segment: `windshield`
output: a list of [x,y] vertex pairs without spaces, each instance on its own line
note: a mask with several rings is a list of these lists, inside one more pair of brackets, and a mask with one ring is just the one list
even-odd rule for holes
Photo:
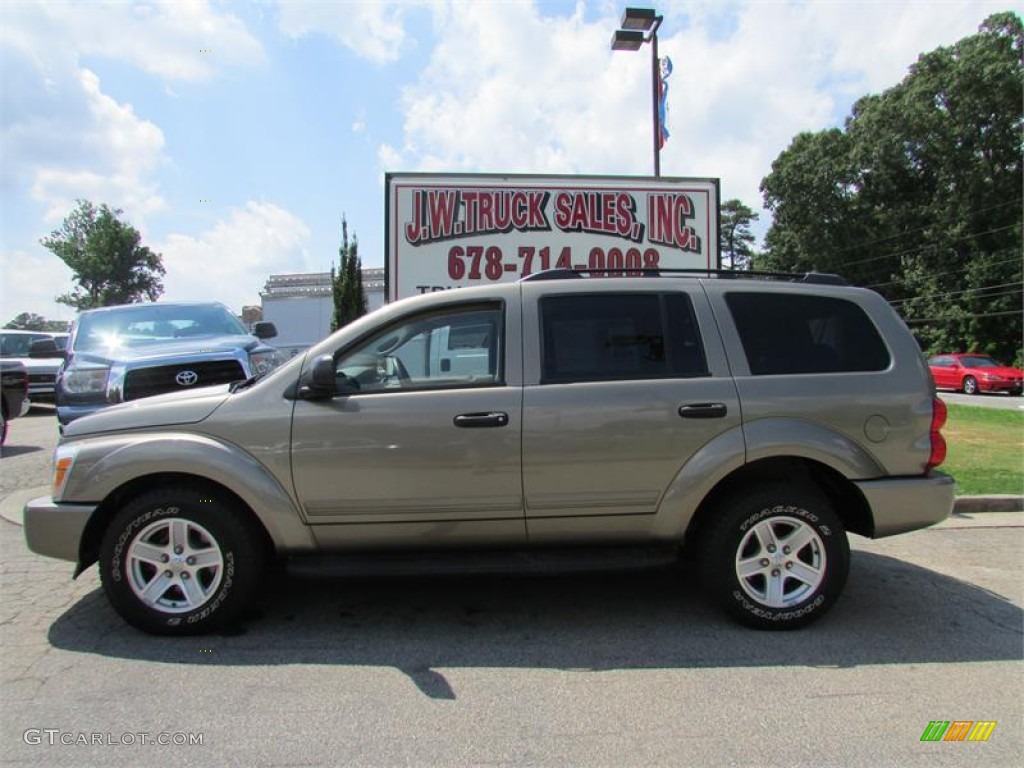
[[148,304],[83,314],[80,318],[73,346],[75,351],[107,350],[182,339],[192,339],[225,335],[244,335],[248,332],[227,309],[220,305],[170,305]]
[[966,356],[960,358],[961,365],[965,367],[980,368],[1000,367],[998,363],[990,357],[984,356]]
[[52,338],[47,334],[3,333],[0,336],[0,356],[5,357],[29,357],[30,346],[33,341]]

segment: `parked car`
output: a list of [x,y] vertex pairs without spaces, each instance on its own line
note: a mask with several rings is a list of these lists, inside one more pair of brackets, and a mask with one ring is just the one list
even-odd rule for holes
[[158,302],[107,307],[81,312],[73,325],[64,363],[57,378],[56,391],[57,416],[61,429],[76,419],[114,404],[179,390],[189,390],[262,376],[281,362],[277,351],[261,341],[277,335],[273,323],[256,323],[252,335],[226,307],[218,303],[186,303]]
[[31,404],[28,395],[28,371],[20,361],[8,359],[0,359],[0,447],[6,443],[9,423],[12,419],[22,416],[27,412]]
[[[56,376],[63,359],[63,349],[66,345],[69,334],[65,333],[4,329],[0,331],[0,359],[16,359],[27,368],[29,379],[29,394],[32,400],[38,402],[54,400]],[[52,351],[42,354],[34,354],[34,348],[41,342],[50,343]]]
[[927,361],[937,388],[958,390],[970,395],[986,392],[1005,392],[1019,396],[1024,388],[1024,370],[1001,365],[990,356],[973,353],[958,353],[933,356]]
[[850,556],[847,532],[877,538],[922,528],[947,518],[953,503],[953,480],[935,469],[945,457],[945,413],[911,332],[881,296],[825,276],[794,277],[792,281],[717,276],[590,279],[558,269],[509,284],[434,293],[399,301],[351,323],[257,382],[176,393],[118,406],[68,424],[55,454],[53,493],[25,505],[24,533],[32,551],[77,563],[75,575],[97,561],[106,596],[125,620],[149,633],[178,634],[210,631],[236,621],[257,590],[270,558],[449,550],[455,563],[527,552],[530,563],[592,555],[602,563],[667,561],[692,552],[707,595],[737,619],[756,628],[794,628],[815,620],[837,602],[847,577]]

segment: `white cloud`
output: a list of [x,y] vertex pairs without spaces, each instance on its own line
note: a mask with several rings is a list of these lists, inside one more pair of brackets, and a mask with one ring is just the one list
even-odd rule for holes
[[225,66],[247,66],[261,63],[266,59],[261,45],[248,31],[239,19],[200,0],[158,0],[147,3],[105,3],[100,10],[93,3],[15,3],[4,8],[5,24],[0,35],[0,41],[25,53],[31,52],[44,68],[56,59],[77,59],[83,56],[95,56],[126,63],[162,79],[192,81],[208,79]]
[[[668,126],[673,136],[660,155],[663,176],[721,177],[723,199],[736,196],[756,208],[760,203],[759,184],[772,162],[798,132],[819,130],[842,122],[856,98],[897,84],[920,54],[973,33],[988,14],[1000,9],[991,2],[941,3],[731,3],[686,1],[662,3],[666,18],[659,34],[660,54],[672,57]],[[609,51],[610,34],[619,24],[621,8],[611,3],[601,5],[601,18],[585,17],[579,4],[572,16],[548,16],[532,3],[441,4],[435,10],[436,45],[427,68],[402,92],[403,136],[401,146],[381,145],[377,156],[385,170],[438,170],[649,175],[653,172],[651,126],[651,62],[649,46],[636,53]]]
[[72,273],[61,260],[47,251],[40,248],[34,252],[18,250],[10,252],[0,250],[0,274],[4,275],[0,283],[0,325],[5,324],[22,312],[31,312],[52,320],[72,321],[76,313],[74,309],[54,302],[56,296],[70,292],[73,288]]
[[172,234],[153,249],[162,253],[166,274],[164,280],[165,291],[162,298],[168,300],[207,300],[213,294],[237,314],[243,305],[260,304],[259,293],[270,274],[316,271],[325,268],[313,262],[306,250],[311,234],[307,225],[291,212],[268,202],[248,201],[243,208],[232,209],[228,218],[220,221],[212,228],[198,235]]
[[27,189],[33,199],[44,205],[46,222],[51,225],[72,209],[74,198],[85,197],[120,207],[135,221],[164,206],[154,175],[164,158],[164,138],[159,126],[137,114],[131,104],[120,103],[102,91],[100,79],[80,62],[86,56],[120,61],[166,80],[196,81],[210,78],[226,65],[255,65],[264,59],[262,47],[238,19],[203,2],[162,2],[130,4],[17,3],[3,7],[4,24],[0,25],[0,65],[3,71],[3,126],[0,130],[0,153],[4,158],[0,179],[4,191]]
[[[47,206],[43,217],[47,224],[56,224],[72,209],[76,198],[84,198],[96,201],[111,201],[115,207],[123,208],[138,218],[162,208],[165,204],[149,176],[162,157],[164,138],[162,132],[151,122],[138,118],[130,105],[121,105],[101,92],[99,78],[93,73],[84,69],[79,72],[80,85],[89,117],[85,124],[89,129],[69,133],[65,141],[77,145],[80,162],[77,167],[67,160],[61,165],[43,165],[44,160],[39,157],[33,169],[34,179],[31,190],[32,198]],[[30,136],[23,136],[23,141],[31,141]]]
[[397,60],[406,42],[404,19],[409,8],[423,3],[410,2],[398,4],[366,0],[341,4],[332,2],[293,2],[286,0],[278,4],[278,28],[285,34],[295,39],[316,33],[328,35],[359,55],[373,62],[384,63]]

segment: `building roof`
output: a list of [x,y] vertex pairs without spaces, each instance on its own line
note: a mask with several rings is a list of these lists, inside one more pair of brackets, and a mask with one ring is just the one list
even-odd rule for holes
[[[331,292],[330,272],[319,272],[315,273],[299,273],[270,275],[261,294],[261,298],[278,298],[320,296],[329,296]],[[364,292],[384,291],[384,268],[364,268],[361,273]]]

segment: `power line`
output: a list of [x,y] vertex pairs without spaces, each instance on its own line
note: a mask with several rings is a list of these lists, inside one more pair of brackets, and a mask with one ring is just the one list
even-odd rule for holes
[[920,300],[946,298],[963,294],[1009,287],[1015,287],[1014,290],[1000,292],[976,297],[977,298],[991,298],[1019,293],[1022,286],[1024,286],[1024,282],[1015,282],[967,289],[959,291],[932,294],[928,294],[901,299],[893,300],[888,303],[893,306],[907,302]]
[[[944,272],[930,274],[930,277],[940,277],[968,271],[970,269],[970,265],[953,270],[949,270]],[[1022,260],[1018,255],[1004,259],[990,262],[988,262],[988,266],[995,266],[1007,263],[1013,261],[1018,262]],[[899,280],[895,280],[883,283],[867,285],[862,287],[869,288],[878,288],[893,285],[900,285],[905,281]]]
[[938,322],[960,322],[983,317],[993,317],[1011,315],[1015,315],[1019,316],[1021,313],[1015,310],[1006,311],[991,313],[974,314],[974,313],[960,317],[928,318],[919,318],[911,319],[903,318],[907,324],[927,323]]
[[[907,235],[926,230],[933,226],[933,224],[926,225],[864,243],[860,243],[856,245],[834,251],[835,254],[840,254],[848,251],[855,250],[906,236]],[[1006,207],[1013,205],[1019,205],[1024,202],[1024,198],[1016,198],[1016,199],[982,209],[972,210],[968,211],[966,215],[975,215]]]
[[[936,243],[930,243],[898,252],[892,252],[855,261],[844,262],[842,266],[847,267],[870,262],[889,258],[905,256],[937,247]],[[955,243],[972,238],[995,233],[1015,228],[1019,225],[1015,223],[1013,224],[1004,226],[981,232],[971,233],[944,241],[944,243]]]

